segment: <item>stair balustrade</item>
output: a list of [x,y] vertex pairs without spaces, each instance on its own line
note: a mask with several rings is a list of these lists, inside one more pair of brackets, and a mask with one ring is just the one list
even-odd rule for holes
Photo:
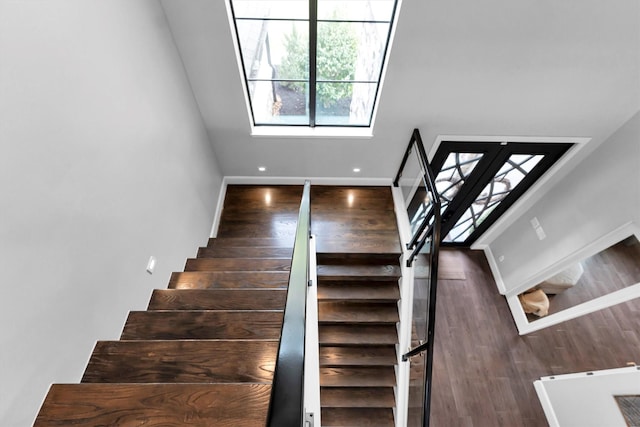
[[304,187],[297,225],[289,279],[288,293],[285,308],[281,335],[272,387],[272,392],[267,422],[267,427],[301,427],[305,421],[304,400],[304,378],[305,334],[307,289],[309,282],[310,230],[310,182],[306,181]]
[[433,174],[418,129],[414,130],[393,185],[400,189],[409,222],[411,236],[406,245],[408,255],[406,265],[414,270],[411,330],[411,349],[402,356],[402,361],[410,364],[408,399],[407,426],[424,427],[429,426],[436,307],[437,287],[438,255],[441,238],[440,233],[441,205]]

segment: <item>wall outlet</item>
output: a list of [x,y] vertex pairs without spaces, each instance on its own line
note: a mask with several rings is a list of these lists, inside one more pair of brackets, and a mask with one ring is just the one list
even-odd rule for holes
[[540,224],[537,218],[538,217],[533,217],[530,221],[531,224],[534,229],[540,227]]
[[542,227],[537,227],[535,230],[537,235],[539,239],[540,240],[544,240],[546,237],[546,235]]
[[149,274],[153,274],[156,264],[156,258],[153,256],[152,255],[149,259],[146,270]]

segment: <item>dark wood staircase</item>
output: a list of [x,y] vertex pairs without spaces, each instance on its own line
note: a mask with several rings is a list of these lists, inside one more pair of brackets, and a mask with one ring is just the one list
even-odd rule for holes
[[35,426],[139,426],[265,426],[269,404],[271,387],[283,316],[289,267],[291,263],[291,247],[281,239],[249,239],[221,238],[210,240],[208,247],[198,250],[198,258],[187,260],[184,272],[172,274],[168,289],[153,291],[147,311],[132,311],[128,317],[119,341],[98,341],[88,363],[80,384],[53,384],[35,422]]
[[318,297],[320,350],[321,418],[323,426],[394,426],[396,347],[398,340],[397,333],[400,267],[397,254],[363,253],[333,253],[318,253]]
[[[36,420],[35,426],[205,426],[238,427],[265,426],[271,393],[271,386],[286,296],[296,222],[302,186],[228,186],[218,236],[198,251],[197,258],[187,260],[184,271],[171,274],[168,289],[153,291],[147,310],[130,312],[119,341],[98,341],[80,384],[53,384]],[[312,186],[312,227],[317,239],[322,426],[394,426],[394,395],[399,291],[398,284],[400,247],[389,187],[332,187]]]

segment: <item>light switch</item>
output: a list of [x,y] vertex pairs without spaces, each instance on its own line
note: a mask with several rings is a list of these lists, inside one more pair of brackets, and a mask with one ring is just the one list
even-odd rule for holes
[[156,262],[156,258],[153,256],[152,255],[149,259],[146,270],[149,274],[153,274],[155,268]]

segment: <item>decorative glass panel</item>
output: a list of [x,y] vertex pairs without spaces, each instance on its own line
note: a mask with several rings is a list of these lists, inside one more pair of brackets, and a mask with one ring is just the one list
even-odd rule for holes
[[444,242],[464,242],[505,198],[506,198],[527,175],[542,159],[545,155],[515,154],[510,156],[501,168],[492,179],[485,187],[447,235]]
[[448,205],[460,190],[483,156],[483,153],[469,153],[451,152],[448,156],[436,178],[436,186],[441,199],[441,211],[444,211]]
[[302,21],[273,21],[272,20],[238,20],[237,25],[251,104],[256,124],[308,124],[308,24]]

